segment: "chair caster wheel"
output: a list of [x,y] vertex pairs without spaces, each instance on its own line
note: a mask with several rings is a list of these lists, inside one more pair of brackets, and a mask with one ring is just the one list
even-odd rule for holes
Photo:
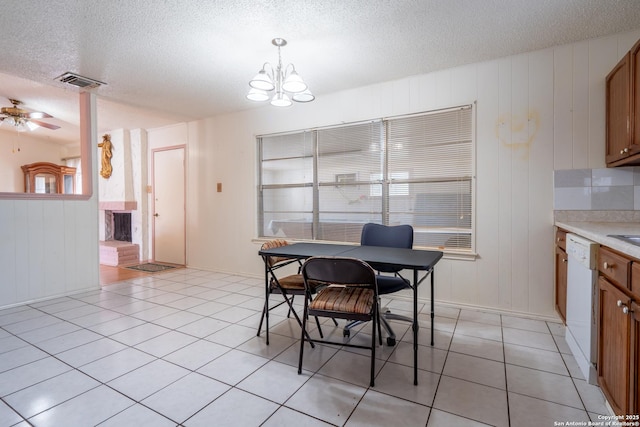
[[395,346],[396,344],[396,340],[394,338],[388,337],[387,338],[387,345],[390,346]]
[[343,331],[343,337],[350,337],[350,330],[346,329],[344,330]]

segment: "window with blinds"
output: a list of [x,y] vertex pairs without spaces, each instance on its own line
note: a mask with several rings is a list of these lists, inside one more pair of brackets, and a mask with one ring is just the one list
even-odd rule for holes
[[359,242],[362,224],[373,222],[390,225],[411,224],[414,228],[414,246],[462,250],[473,250],[473,193],[474,153],[472,105],[444,110],[280,135],[266,135],[258,138],[259,165],[258,206],[258,233],[260,237],[349,242]]

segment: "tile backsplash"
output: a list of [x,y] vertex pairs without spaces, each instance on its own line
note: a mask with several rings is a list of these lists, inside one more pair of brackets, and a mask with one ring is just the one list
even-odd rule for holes
[[640,210],[640,167],[624,167],[620,168],[590,169],[560,170],[554,171],[554,210],[595,210],[599,211],[616,210]]

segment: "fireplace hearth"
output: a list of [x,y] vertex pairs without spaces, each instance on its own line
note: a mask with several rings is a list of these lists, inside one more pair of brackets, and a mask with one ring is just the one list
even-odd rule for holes
[[116,266],[137,264],[139,261],[139,245],[132,242],[133,233],[132,222],[132,213],[129,211],[115,211],[104,209],[104,241],[100,241],[100,263],[105,265]]

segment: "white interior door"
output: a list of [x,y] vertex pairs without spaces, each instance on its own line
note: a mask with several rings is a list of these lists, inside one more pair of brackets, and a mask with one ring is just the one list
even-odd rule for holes
[[185,155],[184,147],[153,151],[153,192],[154,198],[153,229],[153,252],[155,261],[182,265],[186,264],[185,237],[186,232],[185,211],[185,167],[184,163]]

